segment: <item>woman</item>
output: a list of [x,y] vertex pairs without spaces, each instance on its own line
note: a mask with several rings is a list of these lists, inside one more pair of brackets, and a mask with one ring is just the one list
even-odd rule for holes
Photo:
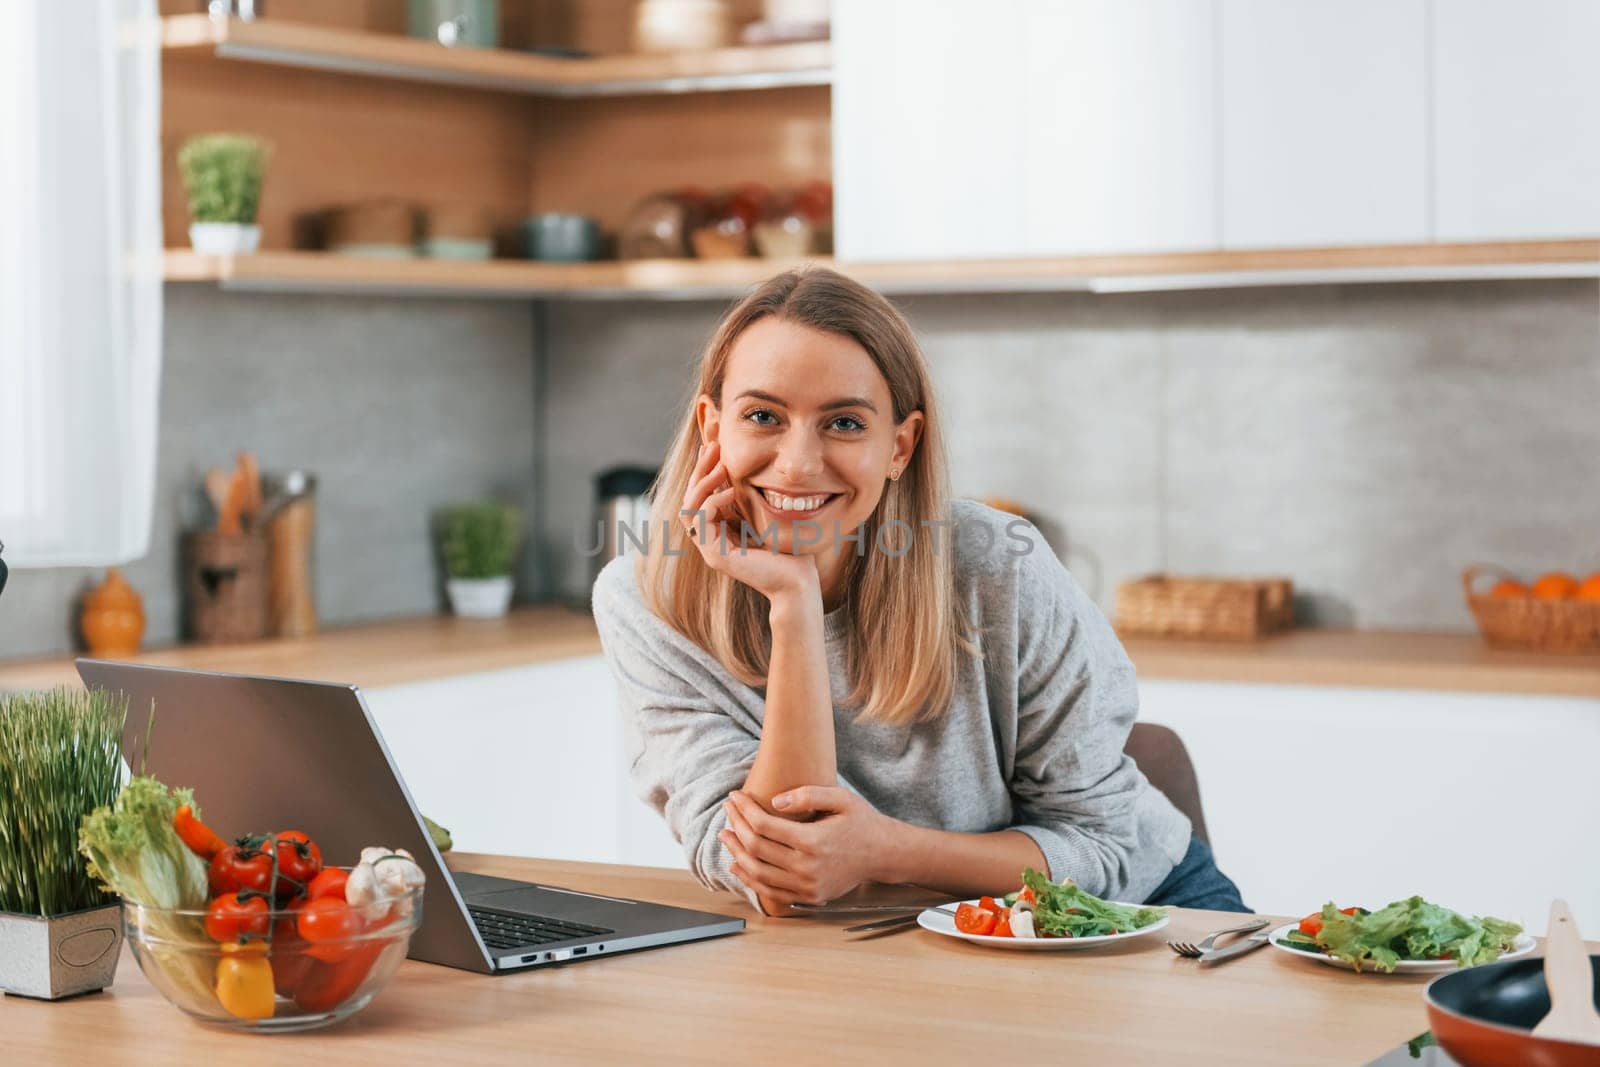
[[973,502],[949,501],[941,429],[924,360],[907,323],[884,298],[830,270],[775,277],[727,313],[702,359],[695,393],[657,482],[646,552],[609,563],[594,585],[594,612],[628,722],[634,786],[666,819],[706,886],[741,891],[768,915],[837,897],[863,883],[913,883],[964,896],[1013,890],[1029,865],[1109,898],[1245,911],[1186,820],[1122,753],[1138,704],[1132,666],[1105,620],[1029,523]]

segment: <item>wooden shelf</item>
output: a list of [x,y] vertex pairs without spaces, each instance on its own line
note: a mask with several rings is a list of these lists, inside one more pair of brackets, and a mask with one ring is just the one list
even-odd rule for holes
[[416,295],[501,297],[693,299],[735,296],[781,270],[804,264],[830,265],[886,293],[1077,291],[1101,293],[1169,289],[1522,278],[1600,278],[1600,240],[1246,251],[1055,259],[881,263],[841,263],[825,258],[786,261],[765,259],[632,261],[565,264],[511,260],[478,261],[365,259],[314,252],[267,252],[249,256],[212,258],[177,248],[166,253],[165,278],[175,282],[214,282],[230,290],[386,293]]
[[437,259],[387,259],[352,257],[315,252],[269,252],[237,257],[205,257],[184,249],[166,252],[167,281],[214,282],[231,291],[360,292],[423,296],[610,298],[622,297],[685,298],[720,296],[741,292],[787,267],[827,260],[655,260],[566,264],[516,260],[464,261]]
[[762,89],[831,84],[832,77],[831,43],[825,41],[723,49],[666,55],[614,54],[581,59],[567,59],[502,49],[450,48],[427,41],[397,35],[267,19],[251,21],[215,20],[204,14],[172,15],[163,19],[163,49],[170,54],[199,53],[226,59],[304,67],[359,75],[433,83],[538,96],[584,97]]

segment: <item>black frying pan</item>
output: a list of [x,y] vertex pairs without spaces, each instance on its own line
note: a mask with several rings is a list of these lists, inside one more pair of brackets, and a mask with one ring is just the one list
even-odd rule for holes
[[[1526,959],[1494,963],[1455,971],[1431,981],[1424,994],[1435,1041],[1465,1067],[1600,1067],[1600,1045],[1580,1044],[1532,1036],[1531,1030],[1551,1008],[1542,959]],[[1600,955],[1589,956],[1596,982],[1596,1006],[1600,1009]]]

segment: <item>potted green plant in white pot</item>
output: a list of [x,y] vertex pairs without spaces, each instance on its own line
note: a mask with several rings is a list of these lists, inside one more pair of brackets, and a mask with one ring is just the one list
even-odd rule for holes
[[51,691],[0,695],[0,990],[50,1000],[102,989],[112,983],[123,937],[120,902],[92,880],[77,846],[81,818],[97,807],[115,801],[122,775],[121,740],[127,704],[124,697],[60,687]]
[[521,543],[523,525],[521,512],[514,507],[495,501],[484,501],[445,508],[438,515],[440,545],[447,575],[446,588],[453,610],[457,615],[482,618],[502,616],[506,613],[513,593],[512,567]]
[[188,196],[191,219],[189,231],[192,246],[198,252],[209,255],[250,254],[259,247],[260,231],[256,219],[268,150],[266,142],[251,136],[235,134],[209,134],[189,138],[179,148],[178,161]]

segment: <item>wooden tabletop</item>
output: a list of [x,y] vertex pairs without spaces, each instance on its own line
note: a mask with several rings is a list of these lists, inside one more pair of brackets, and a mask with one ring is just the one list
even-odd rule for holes
[[762,919],[729,895],[708,893],[685,871],[464,855],[451,858],[453,867],[746,917],[749,928],[736,936],[494,977],[409,961],[368,1009],[328,1031],[281,1037],[244,1035],[195,1023],[164,1002],[125,953],[111,990],[56,1004],[7,997],[0,1000],[0,1020],[11,1062],[315,1064],[486,1063],[515,1061],[821,1063],[825,1062],[1174,1064],[1363,1064],[1428,1028],[1421,997],[1426,977],[1353,974],[1266,948],[1206,971],[1167,950],[1164,937],[1192,937],[1233,923],[1234,916],[1178,910],[1168,931],[1108,951],[1021,954],[986,949],[918,930],[857,942],[840,935],[846,920]]
[[[1297,630],[1258,642],[1231,643],[1126,638],[1125,644],[1142,679],[1366,687],[1600,698],[1600,656],[1540,654],[1490,649],[1474,634],[1369,631]],[[521,666],[558,659],[600,654],[600,643],[589,612],[557,605],[520,608],[503,619],[475,620],[444,616],[361,624],[326,630],[312,639],[274,640],[227,646],[182,646],[143,653],[140,662],[222,671],[355,683],[369,688]],[[0,690],[79,684],[70,656],[39,660],[0,662]]]

